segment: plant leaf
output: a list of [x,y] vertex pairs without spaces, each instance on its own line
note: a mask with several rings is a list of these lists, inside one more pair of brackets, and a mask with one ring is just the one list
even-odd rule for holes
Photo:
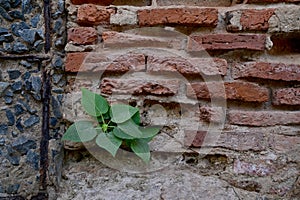
[[140,114],[141,113],[137,112],[130,118],[136,123],[134,124],[140,125],[140,120],[141,122],[140,118]]
[[160,129],[161,128],[155,127],[139,127],[139,129],[142,133],[142,137],[140,138],[152,138],[159,133]]
[[117,151],[121,145],[122,144],[122,140],[116,137],[111,133],[106,133],[108,134],[102,133],[98,135],[96,139],[96,144],[100,147],[106,150],[115,157]]
[[125,133],[135,138],[142,138],[143,133],[140,131],[139,126],[134,123],[133,120],[130,119],[123,123],[118,124],[118,127]]
[[123,132],[120,128],[116,127],[113,129],[113,134],[117,137],[123,139],[125,139],[130,140],[135,139],[135,138]]
[[145,140],[141,139],[137,139],[139,140],[135,140],[130,143],[130,146],[133,152],[145,162],[148,163],[150,160],[150,149],[148,144]]
[[91,140],[95,138],[97,134],[97,132],[95,128],[93,126],[92,122],[86,121],[79,121],[77,122],[76,122],[69,127],[65,133],[62,138],[62,140],[69,140],[75,142],[86,142]]
[[82,97],[81,101],[82,105],[87,113],[92,116],[96,116],[96,117],[106,113],[109,109],[109,107],[108,103],[106,99],[100,95],[94,93],[84,88],[82,88]]
[[139,112],[139,109],[128,105],[122,104],[115,104],[111,106],[110,113],[112,119],[111,120],[116,123],[122,123],[128,120],[132,117],[137,113]]

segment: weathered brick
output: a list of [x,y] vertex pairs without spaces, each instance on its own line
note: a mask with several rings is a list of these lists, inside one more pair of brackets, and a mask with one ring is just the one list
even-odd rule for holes
[[293,32],[299,32],[300,30],[300,20],[299,22],[300,16],[300,7],[298,6],[282,6],[284,7],[280,7],[275,10],[275,14],[270,18],[269,23],[269,29],[268,31],[272,33],[275,32],[275,33],[280,32],[288,33]]
[[85,5],[81,5],[78,9],[77,17],[77,21],[79,24],[86,25],[94,25],[105,24],[109,23],[110,19],[110,15],[115,12],[111,9],[110,9],[103,7],[97,7],[96,5],[90,4],[83,4]]
[[216,59],[196,58],[191,58],[187,59],[182,57],[172,57],[152,56],[148,56],[147,65],[147,71],[151,73],[160,73],[158,74],[169,72],[177,72],[181,74],[189,76],[198,75],[212,76],[213,75],[226,75],[227,73],[227,61],[224,59],[214,58]]
[[251,162],[247,162],[239,160],[235,160],[233,170],[236,174],[241,174],[253,176],[260,176],[260,177],[264,176],[268,176],[276,172],[276,166],[269,163],[265,163],[267,162],[262,160],[261,161]]
[[225,113],[222,107],[217,107],[201,106],[199,110],[200,114],[199,115],[201,120],[206,122],[213,123],[220,123],[225,121]]
[[76,28],[70,28],[68,31],[68,41],[73,43],[76,44],[92,44],[96,42],[98,38],[98,36],[97,32],[94,28],[90,27],[78,27]]
[[100,53],[88,53],[85,52],[81,53],[71,53],[67,54],[67,57],[65,71],[68,72],[105,72],[117,74],[124,73],[130,71],[141,71],[145,70],[145,56],[142,54],[134,54],[130,53],[126,54],[116,54],[106,53],[108,54]]
[[177,94],[179,87],[179,81],[177,80],[148,80],[150,81],[145,80],[135,79],[136,80],[128,79],[114,79],[107,78],[103,79],[100,86],[102,93],[107,94],[112,94],[145,95],[151,95],[168,96],[172,96],[176,94]]
[[220,99],[237,100],[249,102],[264,102],[268,101],[269,97],[268,92],[269,94],[268,88],[262,87],[257,84],[245,82],[227,82],[223,83],[215,82],[209,82],[205,83],[203,82],[201,83],[193,83],[187,85],[187,96],[193,98],[205,99],[209,99],[213,98]]
[[296,111],[244,111],[229,111],[228,115],[228,119],[230,124],[240,125],[251,126],[266,126],[283,125],[287,125],[300,124],[300,112]]
[[87,4],[95,4],[105,6],[109,5],[115,0],[71,0],[72,3],[76,5]]
[[138,11],[138,20],[140,26],[151,26],[165,24],[178,24],[189,25],[208,26],[213,27],[217,26],[218,20],[218,10],[213,8],[155,8],[153,9],[146,9]]
[[273,104],[276,105],[300,105],[300,88],[286,88],[282,89],[279,89],[274,91],[273,100]]
[[224,132],[220,133],[214,132],[209,132],[198,130],[200,131],[192,130],[185,130],[184,145],[197,148],[202,147],[219,147],[226,148],[234,150],[242,151],[251,150],[260,151],[265,150],[268,144],[267,140],[263,133],[257,132]]
[[235,79],[238,78],[257,78],[274,80],[295,81],[300,81],[300,65],[298,64],[273,63],[261,62],[247,62],[249,63],[239,64],[233,67],[233,76]]
[[197,6],[214,7],[224,7],[231,6],[231,1],[233,0],[211,0],[207,1],[199,0],[188,0],[190,1],[182,0],[156,0],[158,6],[167,6],[176,5],[193,6]]
[[274,13],[274,9],[267,9],[259,10],[253,9],[250,9],[246,10],[240,10],[230,11],[226,13],[227,29],[229,31],[267,31],[269,27],[269,23],[268,22],[270,18]]
[[175,36],[174,38],[158,37],[144,35],[140,35],[127,33],[121,33],[113,31],[108,31],[102,33],[103,44],[105,48],[115,48],[136,47],[158,47],[166,48],[181,49],[182,47],[182,41],[186,38],[185,36],[181,36],[177,38]]
[[284,2],[291,3],[295,3],[300,2],[300,0],[248,0],[245,2],[249,4],[254,3],[280,3]]
[[188,50],[191,51],[215,50],[230,50],[239,49],[260,50],[264,50],[265,48],[266,39],[266,35],[262,34],[207,34],[205,35],[194,35],[190,36],[188,43]]
[[84,53],[86,52],[82,53],[71,53],[67,54],[65,66],[65,71],[68,72],[77,72],[82,71],[81,67],[85,60],[88,53]]
[[299,136],[295,136],[277,135],[276,134],[269,137],[269,143],[271,148],[277,151],[281,152],[285,152],[285,153],[297,150],[299,150],[300,142],[300,138]]

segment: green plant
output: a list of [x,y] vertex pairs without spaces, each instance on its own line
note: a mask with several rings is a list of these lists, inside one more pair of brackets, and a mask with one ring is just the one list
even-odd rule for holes
[[82,88],[82,96],[81,103],[85,111],[96,119],[98,123],[95,125],[90,121],[78,121],[71,125],[63,135],[62,140],[67,140],[75,142],[87,142],[95,139],[96,144],[100,147],[108,151],[114,158],[120,146],[123,144],[131,148],[131,150],[145,162],[149,162],[150,158],[150,151],[148,143],[160,130],[158,127],[140,127],[140,114],[138,108],[123,104],[114,104],[110,106],[105,98],[86,89]]

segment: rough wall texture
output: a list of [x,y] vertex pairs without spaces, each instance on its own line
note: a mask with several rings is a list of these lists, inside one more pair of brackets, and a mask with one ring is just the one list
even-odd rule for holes
[[[0,31],[1,64],[0,83],[1,108],[0,143],[1,168],[0,195],[9,198],[16,196],[29,199],[33,196],[47,194],[49,199],[247,199],[298,199],[300,195],[300,92],[299,87],[300,75],[300,1],[294,0],[202,0],[141,0],[90,1],[77,0],[33,2],[24,0],[20,1],[0,1],[1,26]],[[143,125],[160,125],[163,129],[151,143],[152,159],[147,167],[128,152],[119,150],[116,159],[90,144],[65,143],[63,153],[59,140],[64,130],[64,125],[79,119],[87,118],[80,105],[80,87],[85,87],[103,94],[112,102],[123,102],[140,107]],[[51,76],[51,90],[47,87],[47,79]],[[63,155],[65,163],[61,167]]]

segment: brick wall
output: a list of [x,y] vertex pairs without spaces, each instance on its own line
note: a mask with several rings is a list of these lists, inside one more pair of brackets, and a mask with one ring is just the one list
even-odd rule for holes
[[[0,199],[197,199],[298,199],[300,194],[300,125],[300,0],[113,0],[60,0],[56,1],[0,0],[0,7],[0,144]],[[110,102],[121,102],[140,107],[142,125],[157,125],[163,128],[150,144],[152,159],[148,167],[142,164],[127,151],[119,151],[115,159],[104,152],[95,152],[93,144],[86,144],[65,142],[63,150],[60,139],[67,126],[75,120],[87,118],[80,104],[82,86],[106,96]]]
[[[80,113],[79,104],[70,105],[71,99],[79,99],[79,87],[92,88],[112,100],[126,102],[141,108],[144,125],[153,124],[163,126],[160,137],[154,140],[151,147],[153,151],[185,153],[197,152],[205,159],[205,155],[226,158],[221,171],[210,174],[216,175],[233,187],[272,198],[291,198],[299,195],[300,105],[300,9],[298,0],[251,0],[241,1],[221,0],[201,1],[195,0],[189,1],[181,0],[125,1],[117,0],[111,3],[107,1],[88,1],[72,0],[67,3],[68,17],[68,42],[66,48],[65,70],[68,76],[68,87],[70,92],[66,101],[65,118],[70,121],[79,118],[74,113],[74,107],[79,109],[76,113]],[[156,113],[150,109],[159,104],[162,109]],[[211,148],[208,154],[205,148]]]

